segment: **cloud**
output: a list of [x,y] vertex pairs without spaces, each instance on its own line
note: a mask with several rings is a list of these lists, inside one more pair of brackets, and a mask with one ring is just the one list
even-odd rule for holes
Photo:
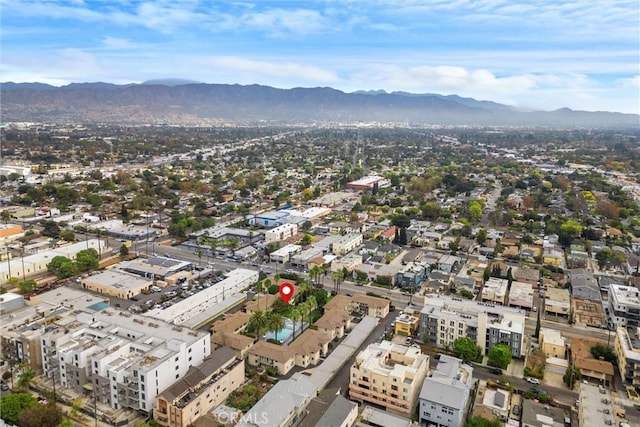
[[287,79],[291,78],[306,81],[310,83],[317,82],[329,84],[341,81],[334,72],[314,66],[308,65],[298,64],[290,62],[267,62],[232,56],[209,57],[201,61],[205,64],[218,70],[229,71],[236,73],[242,73],[252,77],[254,82],[259,81],[263,77],[275,77],[279,79]]
[[272,9],[262,12],[255,12],[244,15],[240,18],[240,22],[254,30],[263,31],[276,36],[281,36],[285,34],[294,34],[305,35],[319,32],[328,29],[328,19],[315,10],[305,9],[285,10],[287,9]]
[[129,49],[135,47],[134,43],[127,39],[109,36],[105,36],[102,41],[105,47],[115,49]]

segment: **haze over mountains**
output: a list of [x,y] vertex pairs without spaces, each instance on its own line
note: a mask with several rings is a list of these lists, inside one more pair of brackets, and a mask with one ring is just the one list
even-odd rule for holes
[[2,122],[22,121],[43,122],[125,124],[133,125],[156,124],[194,125],[224,123],[229,124],[303,124],[373,122],[448,125],[460,125],[582,127],[640,128],[640,116],[632,114],[576,111],[565,109],[550,111],[523,112],[506,105],[451,95],[396,93],[377,91],[347,93],[330,88],[305,88],[283,89],[257,85],[208,84],[174,79],[150,81],[140,84],[118,85],[107,83],[74,83],[60,88],[40,83],[2,83],[0,87]]

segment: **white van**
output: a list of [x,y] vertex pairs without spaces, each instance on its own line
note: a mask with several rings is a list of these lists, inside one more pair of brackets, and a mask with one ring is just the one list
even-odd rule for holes
[[150,289],[153,292],[161,292],[161,288],[157,286],[153,285],[155,286],[151,286]]

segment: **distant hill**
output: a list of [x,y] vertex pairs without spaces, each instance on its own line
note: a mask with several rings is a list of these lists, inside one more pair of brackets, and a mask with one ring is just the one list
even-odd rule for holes
[[521,112],[510,106],[451,95],[395,93],[380,91],[347,93],[327,87],[283,89],[257,85],[233,85],[196,83],[180,80],[154,80],[141,84],[117,85],[106,83],[74,83],[60,88],[38,83],[0,83],[2,122],[19,121],[132,124],[153,124],[162,123],[184,125],[207,123],[274,124],[388,122],[419,124],[460,125],[584,127],[640,127],[640,116],[620,113],[575,111],[567,109],[548,112]]

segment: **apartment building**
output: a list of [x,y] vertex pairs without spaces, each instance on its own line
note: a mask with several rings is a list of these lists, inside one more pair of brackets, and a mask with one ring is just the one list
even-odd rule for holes
[[439,427],[458,427],[463,425],[471,400],[472,391],[474,387],[473,370],[471,366],[463,364],[461,360],[447,355],[441,355],[436,367],[424,381],[420,393],[419,421],[421,425],[431,425]]
[[558,316],[568,317],[571,305],[570,298],[570,293],[568,289],[564,289],[551,287],[545,291],[544,308],[545,314],[550,314]]
[[502,305],[506,305],[506,296],[508,288],[508,280],[494,277],[490,277],[485,283],[482,290],[481,297],[481,301]]
[[414,336],[418,332],[419,328],[419,317],[414,316],[409,314],[403,314],[395,319],[395,335]]
[[534,298],[533,297],[533,285],[526,283],[513,281],[509,292],[508,303],[510,307],[522,308],[524,309],[531,310],[533,307]]
[[94,392],[97,400],[115,409],[128,408],[150,413],[154,405],[156,396],[161,393],[186,374],[190,367],[200,365],[211,352],[209,334],[134,315],[116,310],[105,308],[99,311],[78,311],[43,334],[41,338],[42,365],[46,375],[50,377],[56,374],[58,383],[80,394],[88,390]]
[[349,391],[351,399],[363,403],[367,402],[382,406],[388,411],[410,416],[415,408],[423,381],[428,372],[429,366],[429,356],[422,354],[420,348],[416,346],[409,347],[396,344],[389,341],[371,344],[357,355],[355,361],[350,370],[350,380]]
[[216,350],[198,366],[191,367],[185,376],[157,396],[153,410],[154,419],[161,425],[169,427],[185,427],[193,424],[197,419],[225,401],[230,394],[244,383],[244,360],[237,358],[235,351],[227,347],[223,347]]
[[608,300],[608,311],[611,320],[616,327],[631,327],[635,328],[640,326],[640,290],[634,287],[613,284],[609,285]]
[[298,231],[298,226],[295,224],[287,223],[266,231],[265,232],[265,241],[267,244],[285,240],[292,237],[296,235]]
[[617,356],[618,366],[621,376],[626,385],[630,385],[640,390],[640,327],[632,328],[617,327],[614,345],[615,352]]
[[524,357],[524,340],[525,312],[516,309],[477,301],[431,294],[425,297],[425,305],[420,313],[420,327],[419,334],[429,342],[435,344],[441,348],[451,348],[457,338],[468,337],[477,342],[486,354],[497,343],[504,343],[509,345],[514,357]]
[[288,346],[284,346],[264,341],[259,341],[247,351],[247,361],[250,365],[257,366],[275,367],[280,375],[286,375],[295,366],[305,368],[311,365],[315,365],[320,362],[322,357],[328,354],[328,345],[332,338],[324,332],[307,329],[290,344]]
[[269,257],[271,261],[280,263],[284,264],[290,261],[295,255],[300,253],[302,249],[301,245],[289,244],[269,254]]
[[350,252],[363,243],[363,237],[361,233],[351,233],[340,237],[340,238],[333,242],[332,249],[332,254],[338,256],[342,256]]

